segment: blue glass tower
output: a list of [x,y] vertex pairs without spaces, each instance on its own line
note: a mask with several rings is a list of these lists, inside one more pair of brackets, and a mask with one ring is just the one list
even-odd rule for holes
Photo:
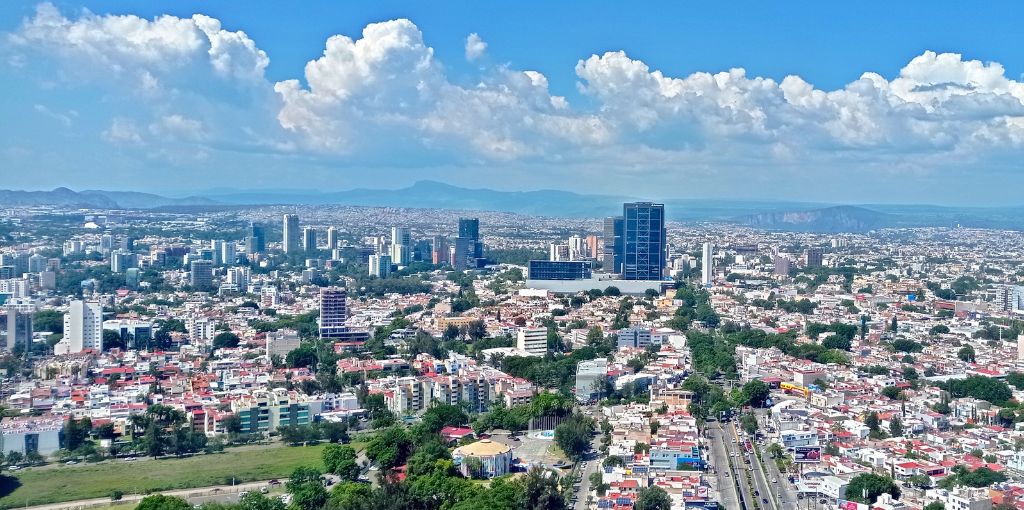
[[662,280],[667,259],[667,238],[664,213],[664,205],[646,202],[624,203],[623,214],[623,247],[622,272],[624,280]]

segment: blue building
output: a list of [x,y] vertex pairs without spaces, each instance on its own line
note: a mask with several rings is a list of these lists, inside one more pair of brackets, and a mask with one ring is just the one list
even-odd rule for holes
[[623,251],[622,274],[624,280],[662,280],[667,260],[667,237],[664,213],[664,205],[646,202],[624,203],[623,226]]
[[564,261],[530,260],[528,268],[528,278],[532,280],[579,280],[592,278],[592,265],[591,261]]

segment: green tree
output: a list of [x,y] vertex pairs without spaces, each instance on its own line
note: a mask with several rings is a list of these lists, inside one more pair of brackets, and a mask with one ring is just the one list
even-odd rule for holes
[[634,505],[634,510],[671,510],[671,498],[663,488],[653,486],[648,488],[642,489],[638,493],[636,501]]
[[239,499],[238,510],[285,510],[286,506],[278,497],[268,497],[256,491],[251,491],[247,494]]
[[922,510],[945,510],[945,507],[943,503],[939,501],[933,501],[924,506]]
[[403,464],[410,454],[413,444],[411,439],[405,429],[400,426],[392,426],[379,433],[367,444],[366,455],[383,469],[387,470]]
[[172,496],[167,496],[160,494],[145,496],[136,507],[136,510],[191,510],[192,506],[183,498]]
[[887,476],[883,476],[870,473],[865,473],[856,476],[850,480],[846,493],[848,498],[853,501],[870,505],[883,493],[888,493],[895,498],[900,497],[900,490],[894,481]]
[[343,479],[353,481],[357,480],[360,473],[360,467],[358,464],[356,451],[351,446],[335,444],[329,444],[324,449],[322,453],[322,458],[326,471],[337,475]]
[[555,428],[554,437],[555,442],[563,451],[566,455],[575,460],[579,460],[589,451],[591,436],[594,431],[594,424],[592,419],[581,414],[574,414],[560,424]]
[[343,481],[334,487],[330,495],[327,505],[327,510],[363,510],[366,506],[367,502],[371,500],[372,490],[368,484],[348,481]]
[[894,437],[899,437],[903,435],[904,430],[900,418],[896,417],[892,417],[890,420],[889,431],[890,429],[890,435]]
[[763,407],[770,396],[770,389],[767,384],[758,379],[754,379],[746,383],[742,388],[741,392],[743,399],[743,405],[750,405],[758,408]]
[[215,336],[212,343],[212,347],[215,349],[228,348],[234,348],[238,346],[240,342],[240,339],[237,334],[229,331],[223,331]]
[[976,355],[975,351],[973,347],[969,345],[964,345],[958,352],[958,356],[962,361],[969,362],[973,363],[976,359]]

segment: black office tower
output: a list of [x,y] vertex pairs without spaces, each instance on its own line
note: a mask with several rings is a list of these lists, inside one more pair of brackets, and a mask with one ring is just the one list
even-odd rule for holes
[[667,238],[664,214],[664,205],[646,202],[624,203],[623,226],[623,280],[662,280],[667,260]]

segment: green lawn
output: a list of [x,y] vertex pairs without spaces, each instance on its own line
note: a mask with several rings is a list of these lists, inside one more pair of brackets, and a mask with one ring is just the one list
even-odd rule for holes
[[[265,448],[236,450],[228,449],[224,453],[179,459],[140,460],[135,462],[113,461],[89,465],[63,466],[47,469],[31,469],[17,473],[18,486],[11,492],[9,485],[0,477],[0,492],[0,508],[11,508],[108,496],[115,488],[126,494],[165,490],[192,488],[231,483],[234,476],[235,483],[286,477],[298,466],[309,465],[322,469],[321,452],[326,444],[300,447],[269,446]],[[354,448],[361,449],[363,444],[353,443]],[[15,473],[3,473],[9,477]]]

